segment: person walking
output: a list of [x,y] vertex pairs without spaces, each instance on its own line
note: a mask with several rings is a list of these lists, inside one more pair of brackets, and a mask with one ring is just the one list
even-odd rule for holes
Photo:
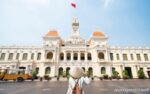
[[83,86],[83,84],[89,84],[91,80],[91,79],[86,76],[82,68],[78,67],[74,67],[70,69],[70,76],[68,82],[68,87],[67,94],[84,94],[84,92],[82,88]]

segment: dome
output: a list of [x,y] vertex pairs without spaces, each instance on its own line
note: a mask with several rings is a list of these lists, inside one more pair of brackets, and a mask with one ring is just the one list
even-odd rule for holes
[[59,36],[58,32],[54,30],[53,31],[49,31],[46,35],[46,36],[51,37],[55,37]]
[[95,31],[97,32],[93,32],[93,36],[96,37],[101,37],[105,36],[103,32]]

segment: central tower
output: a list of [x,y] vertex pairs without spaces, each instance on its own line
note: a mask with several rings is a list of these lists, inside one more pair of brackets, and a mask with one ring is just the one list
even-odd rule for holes
[[73,17],[72,24],[72,28],[71,37],[75,37],[73,38],[77,37],[80,37],[79,28],[79,22],[77,18],[78,17]]
[[70,38],[66,41],[70,42],[72,44],[80,44],[86,42],[80,37],[79,26],[79,22],[77,17],[73,17],[72,24],[72,29]]

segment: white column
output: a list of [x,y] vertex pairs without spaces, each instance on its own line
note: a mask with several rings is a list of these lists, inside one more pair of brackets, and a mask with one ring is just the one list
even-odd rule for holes
[[147,79],[149,77],[147,71],[147,67],[143,67],[143,70],[146,77]]
[[148,57],[148,61],[150,61],[150,53],[147,52]]
[[0,59],[1,57],[2,51],[1,53],[0,51]]
[[80,56],[81,56],[79,51],[78,54],[78,61],[80,61]]
[[66,62],[66,57],[67,59],[66,55],[66,52],[64,50],[64,62]]
[[114,61],[117,61],[116,53],[113,53]]
[[133,78],[138,78],[137,71],[138,71],[136,66],[132,66],[131,69],[132,67],[132,72]]
[[122,64],[123,59],[123,55],[122,52],[120,53],[119,54],[119,58]]
[[46,57],[45,59],[46,52],[44,51],[43,51],[41,53],[41,61],[45,61]]
[[85,62],[87,62],[87,50],[85,53]]
[[6,52],[4,60],[7,61],[9,56],[9,52]]
[[109,78],[112,74],[112,70],[111,66],[106,66],[106,74],[108,74]]
[[131,61],[131,58],[130,53],[127,53],[128,62],[129,61]]
[[71,53],[71,62],[73,62],[73,50]]
[[120,69],[119,74],[121,78],[123,77],[122,74],[123,69],[124,71],[124,66],[122,65],[123,66],[119,66],[119,71]]
[[38,51],[34,52],[34,60],[37,61],[37,52]]
[[137,57],[136,53],[133,53],[133,57],[135,62],[137,63]]
[[28,52],[27,54],[28,54],[27,60],[31,60],[31,56],[32,52]]
[[19,54],[19,60],[21,60],[21,62],[23,57],[23,53],[22,50]]
[[13,60],[16,60],[17,52],[14,52],[13,55]]
[[145,62],[144,55],[143,53],[142,53],[140,53],[142,63],[144,60]]
[[44,64],[41,64],[39,68],[39,76],[42,77],[44,76],[45,72],[45,68]]

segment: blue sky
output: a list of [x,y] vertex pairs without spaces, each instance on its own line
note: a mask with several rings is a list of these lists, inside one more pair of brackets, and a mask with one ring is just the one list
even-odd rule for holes
[[[85,39],[89,39],[93,31],[98,30],[104,32],[109,38],[109,44],[113,46],[150,46],[150,0],[0,0],[0,45],[39,45],[43,43],[42,37],[47,33],[49,29],[57,29],[59,32],[62,38],[67,39],[71,32],[71,22],[73,16],[77,16],[79,20],[80,24],[80,32],[81,36]],[[73,9],[69,4],[73,1],[77,3],[77,8]]]

